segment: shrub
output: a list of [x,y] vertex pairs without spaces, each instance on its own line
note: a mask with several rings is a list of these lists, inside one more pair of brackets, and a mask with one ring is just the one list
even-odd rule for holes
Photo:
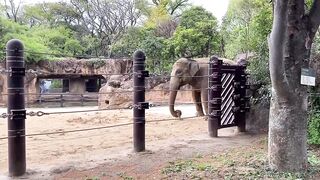
[[314,113],[311,114],[308,124],[308,143],[311,144],[315,144],[320,145],[320,113],[318,112]]

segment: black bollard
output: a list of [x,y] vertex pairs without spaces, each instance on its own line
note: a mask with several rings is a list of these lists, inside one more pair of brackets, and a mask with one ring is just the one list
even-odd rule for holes
[[14,39],[7,42],[6,49],[6,68],[8,72],[7,76],[8,98],[7,112],[11,115],[8,118],[8,154],[9,176],[19,176],[23,175],[26,171],[26,154],[25,131],[25,122],[26,116],[24,90],[24,78],[25,74],[24,53],[24,47],[21,41]]
[[218,129],[220,128],[221,116],[221,109],[222,99],[221,95],[222,91],[222,85],[221,81],[222,75],[221,68],[222,64],[222,60],[219,60],[217,57],[213,56],[210,60],[209,67],[208,76],[209,74],[208,83],[208,112],[209,110],[208,127],[209,135],[212,137],[217,137],[218,135]]
[[134,93],[133,102],[134,106],[133,111],[133,119],[134,123],[133,128],[133,137],[134,151],[136,152],[140,152],[145,150],[145,109],[148,109],[149,105],[145,100],[145,77],[149,77],[148,71],[145,71],[145,59],[146,61],[145,54],[141,51],[139,50],[134,53],[133,58],[133,73]]

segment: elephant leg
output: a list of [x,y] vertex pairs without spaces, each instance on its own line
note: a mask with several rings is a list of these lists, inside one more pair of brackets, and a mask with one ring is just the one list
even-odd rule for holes
[[[203,89],[201,92],[201,96],[203,107],[204,105],[205,114],[207,115],[209,114],[208,109],[208,94],[207,90]],[[208,121],[206,120],[208,120],[208,116],[205,116],[204,120]]]
[[198,91],[193,90],[192,93],[193,100],[196,106],[197,116],[204,116],[204,115],[201,102],[201,93],[202,92]]
[[201,96],[203,105],[204,107],[205,113],[207,116],[209,112],[208,111],[208,91],[205,89],[201,91]]

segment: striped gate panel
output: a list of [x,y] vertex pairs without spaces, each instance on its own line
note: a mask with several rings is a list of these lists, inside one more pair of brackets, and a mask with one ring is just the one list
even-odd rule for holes
[[222,101],[221,111],[222,110],[221,122],[220,126],[223,127],[227,127],[235,125],[235,121],[234,123],[235,118],[234,114],[232,110],[234,105],[233,97],[234,91],[233,84],[234,78],[234,74],[232,73],[223,73],[221,83],[222,81],[222,95],[221,93]]

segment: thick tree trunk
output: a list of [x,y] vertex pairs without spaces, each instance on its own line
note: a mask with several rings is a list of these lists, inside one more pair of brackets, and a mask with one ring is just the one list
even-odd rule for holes
[[273,26],[269,41],[270,59],[270,71],[272,86],[272,93],[269,123],[269,135],[268,148],[269,164],[271,168],[280,171],[301,171],[307,168],[307,109],[307,87],[300,84],[301,68],[309,68],[310,47],[314,36],[313,32],[315,27],[319,26],[319,0],[316,0],[313,6],[314,10],[310,11],[310,17],[305,14],[304,5],[304,0],[274,0],[274,17]]
[[269,139],[268,143],[269,160],[269,164],[271,168],[279,171],[300,171],[306,169],[307,165],[307,148],[306,140],[307,130],[307,120],[306,107],[301,107],[301,104],[305,104],[305,99],[301,98],[296,98],[290,102],[282,103],[276,98],[276,94],[273,93],[271,103],[269,125]]

